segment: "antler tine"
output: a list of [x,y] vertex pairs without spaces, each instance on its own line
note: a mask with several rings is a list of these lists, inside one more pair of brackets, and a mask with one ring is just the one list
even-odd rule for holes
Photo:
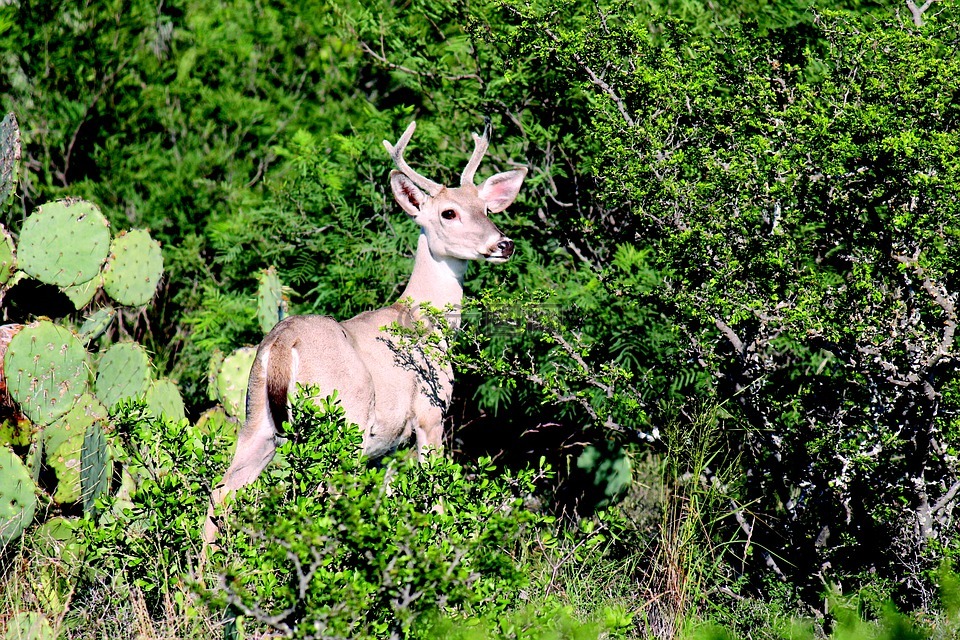
[[488,116],[485,121],[484,131],[482,136],[478,136],[474,133],[471,134],[475,144],[474,152],[467,164],[461,176],[460,182],[461,186],[470,185],[474,185],[474,176],[479,165],[488,148],[490,139],[491,127],[491,121]]
[[416,184],[425,190],[429,195],[434,196],[444,188],[442,185],[427,178],[414,171],[403,159],[403,151],[410,140],[416,128],[416,122],[412,121],[400,138],[395,146],[391,145],[387,140],[383,140],[384,145],[399,170]]

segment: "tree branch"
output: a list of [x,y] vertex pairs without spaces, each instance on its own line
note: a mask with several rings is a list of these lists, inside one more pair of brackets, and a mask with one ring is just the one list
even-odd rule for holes
[[931,515],[935,515],[941,511],[951,502],[955,499],[960,489],[960,481],[956,481],[951,487],[944,496],[939,499],[930,509]]
[[714,324],[727,339],[741,358],[745,356],[746,350],[745,344],[743,342],[732,328],[721,319],[718,317],[714,319]]
[[914,24],[918,27],[922,27],[924,23],[922,16],[930,7],[934,0],[927,0],[924,4],[919,7],[911,0],[906,0],[906,4],[911,13]]

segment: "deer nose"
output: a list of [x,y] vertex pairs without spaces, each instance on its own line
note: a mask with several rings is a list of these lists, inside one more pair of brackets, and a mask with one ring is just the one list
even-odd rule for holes
[[497,247],[502,257],[506,258],[511,256],[514,250],[514,242],[508,238],[504,238],[498,242]]

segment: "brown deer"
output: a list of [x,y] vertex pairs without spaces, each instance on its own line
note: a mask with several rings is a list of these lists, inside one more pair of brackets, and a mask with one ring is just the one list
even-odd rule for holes
[[421,351],[412,355],[387,328],[399,323],[406,326],[421,306],[453,311],[447,315],[448,324],[458,327],[464,275],[470,261],[505,262],[514,253],[514,245],[486,215],[503,211],[515,200],[528,169],[522,167],[494,175],[475,186],[473,177],[489,145],[489,123],[482,137],[473,134],[475,149],[462,174],[459,187],[448,188],[415,172],[403,159],[404,150],[416,128],[412,121],[395,146],[383,141],[398,170],[390,173],[390,184],[398,204],[421,227],[412,275],[398,302],[342,322],[326,316],[292,316],[278,323],[259,346],[248,383],[246,420],[239,433],[235,456],[219,485],[212,491],[203,539],[210,544],[216,537],[215,510],[230,492],[253,481],[274,457],[280,425],[290,419],[289,398],[298,384],[317,385],[324,396],[336,391],[347,419],[362,429],[364,453],[373,458],[389,453],[414,435],[420,452],[442,446],[444,412],[452,395],[453,369],[438,355]]

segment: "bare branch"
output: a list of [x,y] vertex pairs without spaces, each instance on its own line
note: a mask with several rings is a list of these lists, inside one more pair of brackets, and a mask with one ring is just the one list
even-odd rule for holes
[[927,0],[924,4],[919,7],[911,0],[906,0],[906,4],[911,13],[914,24],[918,27],[922,27],[924,23],[922,16],[930,7],[934,0]]
[[733,329],[720,318],[715,318],[714,321],[715,325],[731,344],[736,352],[742,357],[746,354],[746,346]]
[[952,351],[955,339],[958,321],[956,306],[951,296],[939,285],[935,283],[928,277],[918,263],[918,255],[910,256],[895,254],[892,257],[902,264],[908,266],[916,277],[920,279],[924,289],[942,310],[946,316],[945,325],[940,344],[936,352],[928,359],[927,366],[931,367],[937,364],[943,357],[954,358]]
[[951,487],[944,496],[937,501],[930,510],[931,514],[936,514],[943,510],[946,506],[954,500],[960,490],[960,481],[956,481]]
[[428,71],[418,71],[402,65],[392,62],[387,58],[385,53],[378,53],[371,48],[368,44],[360,40],[359,43],[362,50],[388,69],[398,71],[420,77],[425,77],[433,79],[442,79],[448,81],[457,81],[470,79],[475,80],[482,86],[484,85],[483,79],[478,74],[474,73],[453,75],[439,74]]
[[[628,126],[632,128],[636,126],[635,120],[631,117],[624,101],[617,93],[612,86],[605,81],[575,52],[571,52],[571,56],[577,64],[589,77],[592,83],[608,95],[615,105]],[[544,33],[557,44],[562,44],[560,39],[549,27],[544,27]],[[517,9],[510,7],[511,12],[522,17],[522,15]]]

